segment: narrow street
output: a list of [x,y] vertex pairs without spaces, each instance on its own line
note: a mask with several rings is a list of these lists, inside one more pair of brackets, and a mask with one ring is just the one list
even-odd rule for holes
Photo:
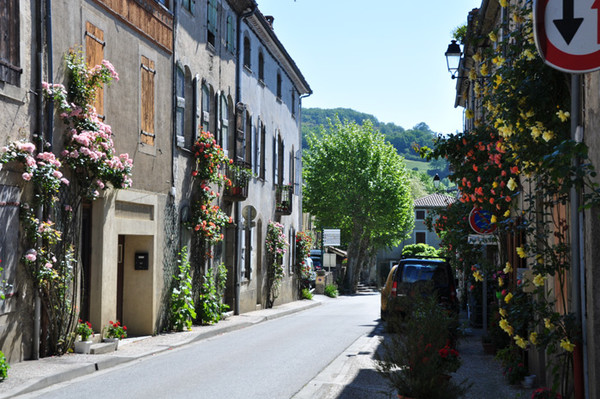
[[327,300],[321,306],[289,316],[269,321],[192,344],[168,352],[67,382],[20,397],[25,398],[75,398],[83,396],[87,398],[105,398],[109,392],[118,392],[118,397],[137,398],[290,398],[299,391],[360,337],[367,335],[379,326],[379,294],[373,293]]

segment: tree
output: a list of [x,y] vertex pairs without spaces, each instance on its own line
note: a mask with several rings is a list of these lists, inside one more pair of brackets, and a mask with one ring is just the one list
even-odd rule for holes
[[383,135],[375,131],[371,122],[366,119],[361,126],[354,122],[342,122],[337,118],[329,124],[328,131],[323,128],[319,137],[312,135],[308,138],[309,149],[305,152],[303,162],[303,175],[306,186],[304,190],[304,208],[315,216],[321,227],[340,227],[344,242],[348,243],[348,266],[344,283],[344,288],[351,291],[355,289],[360,271],[372,259],[379,248],[397,246],[414,227],[413,207],[406,169],[402,158],[397,153],[393,146],[386,141]]

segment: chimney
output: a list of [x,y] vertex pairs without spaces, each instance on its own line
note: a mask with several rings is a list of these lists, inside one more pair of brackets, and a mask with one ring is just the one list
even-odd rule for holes
[[272,30],[273,28],[274,17],[270,15],[266,16],[265,17],[266,21],[268,22]]

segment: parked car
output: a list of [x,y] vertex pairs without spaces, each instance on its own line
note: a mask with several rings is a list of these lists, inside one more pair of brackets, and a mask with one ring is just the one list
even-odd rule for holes
[[319,270],[322,269],[322,251],[319,249],[311,249],[310,252],[310,257],[312,260],[314,267],[315,270]]
[[316,279],[316,272],[313,260],[309,257],[308,257],[304,259],[305,263],[309,266],[310,269],[308,279],[309,286],[310,288],[314,288],[315,287]]
[[402,314],[404,310],[401,306],[398,299],[412,295],[417,287],[426,284],[430,284],[440,303],[451,311],[457,314],[459,309],[458,300],[456,292],[456,280],[449,264],[445,259],[410,257],[412,258],[401,259],[398,264],[393,266],[389,273],[381,294],[381,319],[385,321],[390,314]]

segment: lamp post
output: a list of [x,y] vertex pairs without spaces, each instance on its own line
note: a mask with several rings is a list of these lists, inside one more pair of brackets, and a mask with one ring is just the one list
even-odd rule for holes
[[446,60],[447,62],[447,66],[448,70],[451,74],[452,79],[456,79],[456,75],[458,71],[460,64],[462,53],[460,46],[456,40],[452,40],[448,47],[445,53]]

